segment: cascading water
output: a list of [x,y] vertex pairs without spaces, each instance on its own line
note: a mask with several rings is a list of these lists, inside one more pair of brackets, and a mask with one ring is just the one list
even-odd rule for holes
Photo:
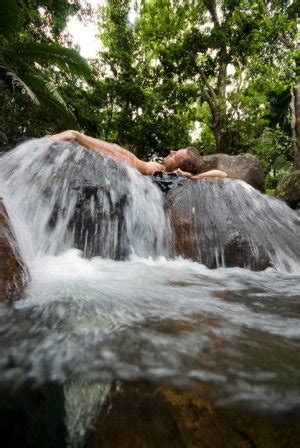
[[113,159],[96,155],[84,148],[63,142],[54,144],[47,138],[40,140],[33,140],[23,144],[4,156],[1,161],[0,174],[2,194],[14,222],[15,229],[21,243],[26,260],[32,259],[37,255],[56,254],[79,244],[87,255],[99,255],[112,258],[121,258],[133,254],[144,257],[155,256],[165,253],[165,234],[167,226],[163,208],[163,198],[158,188],[154,187],[149,179],[128,166],[118,163]]
[[[145,176],[140,175],[137,171],[106,156],[96,155],[82,147],[64,142],[52,144],[49,138],[25,143],[3,157],[0,169],[1,189],[9,211],[15,221],[14,226],[22,244],[26,259],[33,259],[38,255],[53,255],[74,247],[82,249],[85,255],[117,259],[124,259],[134,254],[141,257],[169,256],[170,229],[164,210],[163,197],[157,187]],[[300,250],[300,228],[298,216],[282,202],[262,194],[244,182],[226,179],[217,181],[201,181],[190,183],[169,193],[167,200],[167,209],[171,209],[171,217],[188,224],[188,228],[179,227],[178,241],[186,236],[185,245],[191,245],[193,254],[187,258],[196,259],[210,267],[238,265],[244,267],[253,267],[252,261],[261,258],[268,264],[284,270],[297,269]],[[232,264],[227,255],[237,239],[243,264]],[[184,256],[185,248],[180,246],[175,255]]]
[[242,181],[227,179],[218,180],[203,180],[187,184],[181,188],[169,192],[167,200],[167,208],[175,229],[175,238],[177,242],[177,255],[187,254],[188,258],[195,259],[209,267],[232,266],[237,266],[261,270],[270,265],[281,270],[297,271],[299,267],[300,243],[300,220],[296,213],[283,202],[261,193]]
[[[281,203],[265,197],[241,182],[225,181],[189,183],[191,190],[189,201],[181,193],[187,186],[172,192],[167,200],[172,202],[184,228],[191,218],[198,225],[202,213],[212,213],[197,227],[207,234],[211,252],[219,251],[213,258],[226,261],[225,229],[232,227],[231,235],[238,231],[243,238],[252,238],[251,254],[265,243],[273,265],[281,269],[268,268],[261,273],[239,268],[219,268],[212,270],[198,263],[168,256],[169,225],[165,214],[162,194],[152,182],[127,166],[68,143],[53,144],[47,138],[26,142],[0,158],[0,188],[22,251],[31,272],[31,279],[25,300],[17,301],[10,309],[0,303],[0,388],[55,382],[61,384],[74,380],[92,383],[120,379],[131,380],[136,378],[193,384],[197,381],[212,385],[210,398],[223,403],[250,402],[267,409],[289,409],[300,405],[298,392],[299,370],[299,273],[294,267],[299,242],[295,233],[300,231],[296,215]],[[188,236],[196,256],[204,257],[203,246],[194,236],[194,226]]]

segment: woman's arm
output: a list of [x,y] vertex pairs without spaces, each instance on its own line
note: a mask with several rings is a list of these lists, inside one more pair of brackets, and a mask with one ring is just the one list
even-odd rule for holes
[[134,154],[124,148],[114,144],[101,140],[90,137],[80,133],[77,131],[69,130],[64,132],[51,136],[51,141],[72,141],[77,142],[89,149],[95,152],[99,152],[105,154],[111,155],[132,165],[136,165],[136,159],[138,160]]
[[175,173],[184,177],[188,177],[186,178],[191,179],[193,178],[193,175],[191,173],[187,172],[184,171],[179,168],[171,172],[174,173]]
[[191,173],[183,171],[179,168],[174,171],[173,172],[185,177],[186,177],[189,179],[194,179],[192,180],[203,178],[209,178],[216,177],[221,178],[219,177],[225,178],[223,177],[228,177],[227,173],[224,172],[220,170],[212,170],[196,175],[192,175]]
[[52,141],[73,141],[78,143],[95,152],[109,155],[117,159],[130,165],[135,168],[143,174],[147,175],[164,168],[161,165],[154,162],[145,162],[137,158],[133,153],[122,147],[116,144],[110,143],[102,140],[87,136],[76,131],[69,130],[55,135],[51,137]]
[[211,170],[194,176],[192,176],[192,179],[211,178],[215,178],[213,177],[219,178],[223,178],[228,177],[228,174],[226,172],[219,170]]

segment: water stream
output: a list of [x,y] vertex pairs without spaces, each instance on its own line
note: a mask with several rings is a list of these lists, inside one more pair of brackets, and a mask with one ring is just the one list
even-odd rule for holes
[[[251,403],[259,408],[283,410],[299,407],[300,337],[300,269],[296,261],[299,242],[299,220],[284,204],[264,196],[242,183],[232,184],[239,187],[230,205],[237,214],[242,208],[246,216],[258,213],[253,241],[277,241],[279,248],[274,257],[274,267],[258,272],[237,268],[208,269],[204,265],[180,258],[170,258],[168,239],[170,225],[164,211],[164,198],[157,186],[134,170],[106,157],[96,156],[86,150],[66,143],[53,145],[46,138],[25,143],[0,158],[0,188],[31,276],[25,299],[17,302],[10,308],[0,303],[0,389],[11,388],[24,384],[38,385],[53,381],[63,384],[71,380],[92,383],[141,378],[184,386],[198,383],[211,385],[209,398],[220,404]],[[82,233],[82,227],[77,228],[73,218],[82,198],[88,198],[89,215],[94,219],[92,228]],[[236,215],[235,227],[242,226],[242,215]],[[91,195],[96,184],[102,187]],[[219,211],[225,206],[220,197]],[[271,216],[263,216],[264,210],[269,210]],[[215,210],[209,219],[217,219]],[[78,250],[78,238],[84,246]],[[279,234],[286,227],[286,234]]]

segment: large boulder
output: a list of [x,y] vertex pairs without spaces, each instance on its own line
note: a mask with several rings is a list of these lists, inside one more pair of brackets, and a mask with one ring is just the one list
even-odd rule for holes
[[276,192],[276,196],[281,199],[288,203],[292,208],[299,209],[300,207],[300,170],[296,170],[292,172],[285,175],[280,181],[277,187]]
[[251,447],[262,448],[295,448],[299,446],[300,440],[300,431],[296,419],[289,419],[285,417],[280,419],[259,413],[250,412],[242,408],[217,408],[204,398],[201,393],[182,391],[141,381],[132,383],[118,383],[113,387],[100,411],[95,431],[90,437],[84,448],[139,448],[155,448],[159,447],[170,448],[247,448]]
[[[143,176],[132,168],[114,159],[98,153],[94,153],[82,147],[59,141],[46,155],[50,174],[46,182],[44,178],[39,181],[44,183],[42,203],[46,211],[51,207],[48,222],[52,235],[51,239],[56,245],[52,251],[57,252],[63,247],[74,247],[83,250],[85,257],[100,256],[104,258],[118,259],[126,259],[132,251],[139,256],[154,256],[163,253],[164,241],[164,225],[157,227],[157,219],[164,221],[163,199],[159,190],[153,186],[150,178]],[[37,182],[36,174],[32,181]]]
[[[282,202],[262,194],[241,181],[228,179],[202,179],[195,181],[190,181],[183,186],[172,189],[166,196],[166,211],[170,219],[172,234],[170,241],[170,250],[171,256],[180,256],[202,263],[211,269],[220,266],[249,268],[253,270],[262,270],[279,262],[288,266],[290,258],[296,260],[299,256],[299,223],[296,215]],[[284,223],[281,216],[285,216]]]
[[243,180],[255,188],[265,193],[265,179],[264,172],[257,157],[251,154],[246,153],[241,155],[231,156],[224,154],[216,154],[203,156],[204,165],[202,171],[206,171],[214,169],[225,171],[230,178]]
[[26,286],[29,279],[29,275],[28,270],[22,258],[8,214],[1,198],[0,199],[0,301],[15,299],[20,298]]

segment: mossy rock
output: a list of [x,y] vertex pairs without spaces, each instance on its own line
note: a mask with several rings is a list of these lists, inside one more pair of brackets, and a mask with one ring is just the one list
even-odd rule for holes
[[295,209],[300,202],[300,170],[296,170],[284,176],[279,183],[276,190],[276,196],[280,199],[285,201]]
[[95,431],[88,440],[84,448],[160,448],[252,448],[292,448],[300,446],[300,430],[295,419],[270,416],[241,408],[216,408],[199,393],[174,389],[141,381],[132,383],[118,383],[113,387],[100,411]]
[[16,299],[20,298],[24,291],[29,279],[29,272],[21,255],[11,223],[8,214],[1,198],[0,199],[0,301]]

